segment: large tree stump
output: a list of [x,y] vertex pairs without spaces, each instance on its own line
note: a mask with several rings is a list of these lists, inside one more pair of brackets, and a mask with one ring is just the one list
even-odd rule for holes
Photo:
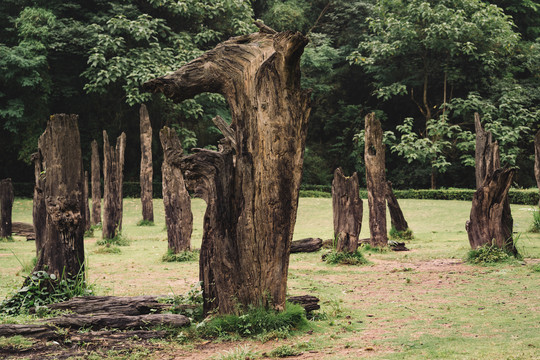
[[[534,172],[537,184],[537,186],[540,191],[540,129],[536,134],[534,139],[535,155]],[[539,201],[539,207],[540,205],[540,199]]]
[[278,33],[259,23],[261,32],[234,38],[224,42],[173,73],[147,82],[144,86],[147,91],[160,92],[178,102],[204,92],[218,92],[226,97],[232,114],[231,135],[226,135],[233,149],[224,148],[219,152],[202,150],[182,160],[182,167],[188,186],[207,201],[200,263],[206,311],[218,308],[220,313],[231,313],[238,310],[238,305],[264,306],[284,309],[290,249],[297,209],[309,110],[310,92],[301,89],[299,61],[308,39],[299,33],[288,32]]
[[0,238],[6,238],[11,237],[12,231],[12,211],[14,199],[14,195],[13,186],[10,178],[0,180]]
[[93,140],[91,144],[92,151],[91,162],[91,177],[92,207],[92,211],[91,224],[96,225],[101,223],[101,191],[100,168],[100,159],[99,155],[98,144],[96,140]]
[[153,206],[152,195],[153,191],[153,187],[152,183],[153,179],[152,158],[152,127],[146,106],[143,103],[140,108],[140,131],[141,153],[140,178],[142,211],[142,216],[144,221],[154,221]]
[[83,206],[85,222],[85,231],[86,231],[90,230],[91,224],[90,214],[89,201],[88,172],[84,171],[83,202],[84,202]]
[[334,238],[336,242],[336,251],[341,252],[347,252],[351,253],[356,251],[358,247],[358,238],[361,230],[363,210],[363,204],[359,194],[359,183],[358,176],[356,172],[350,177],[345,176],[341,168],[336,168],[332,184],[332,198],[334,233]]
[[368,197],[370,236],[370,242],[372,246],[381,247],[387,246],[388,240],[387,234],[386,213],[386,200],[387,188],[385,174],[385,147],[382,141],[383,135],[381,124],[379,120],[375,118],[375,113],[370,113],[365,118],[365,150],[364,155],[366,170],[366,181]]
[[404,217],[403,213],[396,197],[393,191],[391,182],[387,180],[386,185],[386,199],[389,211],[390,212],[391,224],[394,229],[401,232],[408,230],[408,224]]
[[184,178],[180,166],[183,151],[181,143],[174,129],[164,127],[160,132],[160,138],[164,154],[164,160],[162,166],[162,190],[168,239],[168,249],[174,253],[190,250],[193,225],[193,216],[191,210],[191,198],[186,188]]
[[50,117],[45,131],[39,139],[38,144],[39,159],[42,172],[41,183],[46,212],[45,227],[43,233],[42,245],[38,252],[38,258],[34,271],[43,270],[58,277],[80,278],[84,276],[84,246],[83,239],[85,224],[83,205],[83,177],[80,141],[77,115],[57,114]]
[[34,153],[31,158],[34,163],[34,172],[35,182],[33,198],[33,225],[35,237],[36,257],[39,257],[39,254],[43,246],[45,236],[46,220],[46,210],[44,193],[43,192],[45,175],[43,171],[44,170],[42,165],[43,161],[42,156],[38,148],[38,152]]
[[510,253],[517,254],[517,250],[514,245],[512,237],[513,227],[513,221],[508,197],[508,193],[515,170],[511,169],[501,169],[498,143],[492,141],[492,134],[484,130],[481,124],[479,115],[475,113],[475,126],[477,135],[475,156],[477,189],[473,197],[470,219],[466,225],[470,244],[473,249],[486,245],[495,245]]
[[109,144],[107,132],[103,130],[104,148],[103,152],[104,156],[103,170],[104,178],[104,201],[102,235],[103,239],[112,239],[118,235],[122,228],[123,198],[122,194],[123,184],[123,177],[124,155],[126,143],[126,136],[123,132],[117,139],[116,147],[114,148]]

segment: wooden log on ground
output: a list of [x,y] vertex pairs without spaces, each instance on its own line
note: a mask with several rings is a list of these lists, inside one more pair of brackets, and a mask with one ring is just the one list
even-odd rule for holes
[[83,315],[95,313],[108,313],[130,316],[141,315],[164,311],[171,309],[174,305],[159,302],[158,297],[154,296],[121,297],[111,296],[86,296],[84,297],[76,297],[63,302],[47,305],[48,308],[52,310],[69,311],[76,314]]
[[23,236],[27,238],[27,240],[34,240],[37,238],[36,237],[33,224],[18,222],[13,222],[12,225],[12,234],[15,235],[19,236]]
[[35,183],[33,197],[33,210],[32,214],[33,218],[33,225],[35,237],[36,255],[37,258],[43,246],[46,223],[46,211],[45,200],[43,192],[44,184],[44,177],[42,165],[42,155],[39,151],[33,154],[32,155],[32,160],[34,164],[34,171]]
[[74,329],[87,328],[97,330],[105,328],[110,328],[123,330],[126,329],[137,329],[146,328],[150,326],[184,327],[190,324],[189,318],[183,315],[175,314],[150,314],[131,316],[109,313],[94,314],[86,315],[73,314],[47,319],[46,323],[52,325],[65,328],[70,328]]
[[386,212],[386,194],[385,161],[385,147],[382,141],[383,135],[381,124],[379,120],[375,118],[375,113],[370,113],[365,118],[365,150],[364,155],[366,170],[366,182],[368,195],[369,217],[370,233],[371,245],[377,247],[383,247],[387,246],[388,239],[387,235]]
[[[540,129],[536,134],[534,139],[535,155],[534,171],[535,177],[539,191],[540,191]],[[540,199],[539,201],[539,207],[540,205]]]
[[88,177],[88,172],[84,171],[83,200],[83,207],[85,222],[85,231],[86,231],[90,230],[91,224],[89,202],[89,198]]
[[396,197],[393,191],[391,182],[387,180],[386,185],[386,199],[391,219],[391,223],[392,227],[398,231],[404,231],[408,230],[408,224],[404,217],[403,213]]
[[36,324],[0,324],[0,337],[9,337],[18,335],[28,337],[39,339],[50,340],[55,340],[63,337],[57,331],[58,329],[54,326],[50,325]]
[[160,330],[161,331],[151,330],[138,330],[124,331],[120,332],[115,330],[111,331],[105,330],[99,331],[79,332],[71,333],[69,339],[73,342],[77,342],[92,343],[99,342],[103,340],[107,342],[107,344],[116,343],[122,343],[133,339],[142,340],[165,338],[170,334],[166,331]]
[[304,239],[292,241],[291,246],[290,252],[292,253],[307,252],[315,252],[321,249],[323,243],[322,239],[318,238],[308,238]]
[[11,237],[12,231],[12,211],[14,199],[14,194],[12,182],[10,178],[0,180],[0,238],[6,238]]
[[122,194],[123,184],[123,177],[124,155],[126,143],[126,136],[123,132],[117,139],[116,147],[114,149],[109,144],[107,132],[103,130],[104,148],[104,161],[103,165],[104,185],[104,199],[103,216],[102,237],[105,239],[112,239],[118,235],[122,228],[123,198]]
[[175,254],[184,251],[189,251],[191,247],[191,237],[193,226],[193,215],[191,211],[191,198],[187,190],[183,175],[180,167],[183,150],[181,143],[174,129],[164,127],[160,132],[160,140],[163,148],[164,158],[162,165],[162,190],[168,239],[168,249]]
[[140,132],[141,152],[140,175],[141,196],[142,210],[142,217],[144,221],[154,221],[153,206],[152,196],[153,194],[153,187],[152,183],[153,179],[152,158],[152,128],[148,112],[146,107],[143,103],[140,108]]
[[303,295],[299,296],[289,296],[287,299],[288,302],[301,305],[306,310],[306,314],[312,311],[320,309],[320,305],[317,303],[321,300],[320,299],[314,296],[310,295]]
[[92,207],[92,211],[91,224],[96,225],[101,223],[101,196],[100,163],[98,144],[96,140],[93,140],[91,144],[92,151],[91,162],[91,177]]
[[336,252],[347,252],[352,253],[356,251],[358,247],[358,237],[361,231],[363,208],[363,204],[359,194],[359,183],[358,176],[355,171],[351,177],[345,177],[341,168],[337,168],[334,173],[334,177],[332,183],[332,204],[333,214],[334,236],[336,240]]
[[389,246],[389,248],[393,251],[408,251],[410,250],[406,247],[404,242],[401,242],[393,241],[392,240],[388,242]]

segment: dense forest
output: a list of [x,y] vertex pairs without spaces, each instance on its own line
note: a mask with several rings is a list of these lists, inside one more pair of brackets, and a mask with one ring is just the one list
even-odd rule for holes
[[[540,2],[536,0],[281,0],[85,0],[1,0],[0,5],[0,178],[10,177],[16,182],[31,182],[34,176],[29,156],[37,149],[37,139],[44,130],[48,117],[55,113],[78,113],[85,168],[90,170],[90,143],[95,138],[102,144],[102,130],[107,130],[112,140],[124,130],[127,135],[125,180],[138,181],[140,160],[139,117],[140,104],[147,104],[155,134],[165,125],[175,128],[186,150],[196,147],[215,148],[221,135],[211,120],[216,114],[230,120],[227,104],[221,95],[207,93],[177,105],[162,96],[142,92],[140,84],[178,68],[229,37],[256,31],[252,21],[259,19],[278,31],[302,31],[310,40],[302,58],[302,85],[312,89],[312,110],[309,126],[303,178],[304,184],[330,184],[334,168],[342,166],[347,174],[357,171],[363,172],[363,131],[365,114],[375,111],[385,130],[387,176],[397,188],[474,187],[474,113],[479,112],[486,129],[491,131],[500,145],[502,164],[520,168],[514,186],[531,187],[535,185],[533,170],[534,157],[533,136],[540,128]],[[162,153],[158,137],[153,138],[154,179],[159,179]]]

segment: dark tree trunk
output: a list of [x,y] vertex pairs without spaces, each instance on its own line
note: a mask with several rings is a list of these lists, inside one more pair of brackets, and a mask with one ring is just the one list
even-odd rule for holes
[[[536,178],[537,186],[540,191],[540,129],[536,134],[534,141],[535,153],[534,173]],[[539,202],[539,207],[540,205],[540,200]]]
[[13,186],[10,178],[0,180],[0,238],[6,238],[11,237],[12,231],[12,211],[14,199],[14,195]]
[[408,224],[404,217],[403,213],[393,191],[391,182],[387,180],[386,185],[386,199],[388,207],[390,214],[392,227],[398,231],[406,231],[408,228]]
[[473,199],[470,219],[466,225],[471,247],[476,248],[486,245],[495,245],[513,254],[517,254],[517,250],[514,245],[512,237],[513,227],[513,221],[508,197],[508,193],[515,170],[511,169],[500,169],[500,161],[498,143],[492,141],[492,134],[484,130],[481,124],[479,115],[475,113],[475,126],[477,135],[475,156],[477,189]]
[[321,249],[323,243],[322,239],[318,238],[305,238],[307,239],[303,239],[292,241],[291,246],[290,253],[309,252],[315,252]]
[[104,239],[111,239],[115,237],[120,233],[122,228],[123,198],[122,194],[123,182],[123,175],[124,155],[126,143],[126,136],[123,132],[117,139],[116,148],[112,148],[109,144],[107,132],[103,130],[104,146],[104,161],[103,165],[104,183],[104,207],[102,233]]
[[91,144],[92,149],[91,166],[91,180],[92,184],[91,188],[92,192],[92,215],[91,224],[96,225],[101,223],[101,196],[100,163],[98,144],[95,139]]
[[174,253],[190,250],[191,237],[193,226],[193,216],[191,210],[191,201],[190,196],[186,188],[184,178],[180,166],[183,150],[179,139],[175,131],[165,126],[160,132],[160,138],[164,154],[164,160],[162,166],[162,190],[168,238],[168,249]]
[[232,121],[230,135],[224,134],[232,148],[225,147],[219,152],[203,150],[187,157],[181,162],[188,186],[205,199],[207,204],[200,264],[207,310],[218,308],[220,313],[231,313],[237,311],[239,305],[260,305],[280,309],[284,309],[290,249],[296,216],[308,118],[310,110],[309,92],[301,89],[299,60],[308,39],[299,33],[288,32],[278,33],[260,24],[261,32],[230,39],[171,74],[148,82],[144,86],[147,91],[160,92],[178,102],[204,92],[218,92],[225,96],[231,109]]
[[152,194],[153,191],[152,186],[153,177],[152,160],[152,129],[150,120],[146,106],[143,103],[140,108],[140,130],[141,152],[140,179],[141,192],[142,214],[143,220],[154,222]]
[[90,217],[89,199],[88,176],[88,172],[84,171],[83,199],[84,203],[83,206],[85,221],[85,231],[89,230],[91,226]]
[[83,238],[85,225],[83,192],[84,194],[81,150],[77,115],[57,114],[51,117],[44,132],[38,140],[38,150],[41,155],[40,166],[43,170],[41,182],[46,211],[45,228],[43,234],[42,244],[34,271],[44,270],[49,274],[53,273],[59,278],[63,276],[74,279],[84,276],[84,247]]
[[387,235],[386,212],[386,196],[385,159],[385,147],[382,141],[383,134],[380,121],[375,118],[375,113],[370,113],[365,118],[365,151],[364,155],[366,170],[366,181],[368,197],[370,233],[370,242],[372,246],[381,247],[387,246],[388,240]]
[[358,176],[356,172],[350,177],[345,176],[341,168],[337,168],[334,173],[332,185],[333,225],[334,223],[334,238],[336,242],[336,251],[341,252],[347,252],[351,253],[356,251],[358,247],[358,238],[361,230],[363,209],[363,203],[359,196],[359,185]]
[[42,164],[43,160],[42,155],[39,150],[31,156],[34,163],[34,168],[35,182],[33,198],[33,224],[35,236],[36,255],[37,259],[44,243],[46,223],[47,214],[46,210],[44,192],[43,194],[45,174]]

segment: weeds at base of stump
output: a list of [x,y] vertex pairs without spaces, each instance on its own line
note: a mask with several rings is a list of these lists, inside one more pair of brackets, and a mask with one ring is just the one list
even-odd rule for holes
[[155,226],[155,225],[154,221],[143,219],[136,223],[137,226]]
[[164,262],[178,262],[197,261],[199,258],[199,251],[193,250],[195,251],[186,251],[180,252],[175,254],[172,250],[169,249],[165,255],[163,255],[162,260]]
[[336,250],[332,250],[332,251],[322,256],[323,261],[327,262],[329,264],[352,265],[362,265],[370,263],[365,258],[361,251],[357,250],[351,253],[347,252],[337,252]]

